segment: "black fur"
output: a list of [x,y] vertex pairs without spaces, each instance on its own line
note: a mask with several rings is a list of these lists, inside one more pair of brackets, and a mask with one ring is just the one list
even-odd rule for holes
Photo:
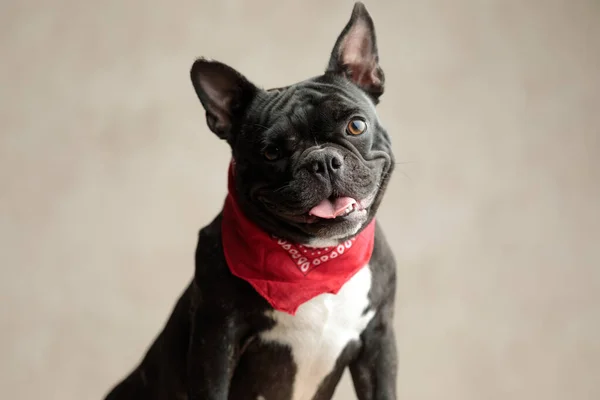
[[[394,166],[390,140],[375,112],[375,105],[383,91],[383,73],[379,65],[373,23],[362,3],[356,3],[350,21],[336,42],[325,74],[284,88],[261,90],[230,67],[218,62],[199,59],[192,65],[191,76],[195,90],[206,111],[208,127],[231,146],[236,165],[236,191],[243,212],[265,231],[296,242],[309,244],[313,241],[339,241],[360,232],[375,216]],[[197,400],[256,399],[259,394],[268,400],[290,400],[296,368],[289,349],[253,339],[275,323],[264,314],[272,308],[248,283],[233,276],[226,265],[221,242],[221,215],[200,231],[196,255],[195,277],[179,300],[168,322],[138,367],[108,394],[107,400],[153,400],[182,399]],[[359,400],[395,399],[396,355],[392,324],[395,283],[395,262],[381,230],[377,226],[374,252],[370,264],[372,279],[368,309],[377,311],[358,342],[349,343],[340,356],[334,369],[315,391],[314,400],[330,399],[344,369],[349,366]],[[365,200],[366,212],[359,217],[322,220],[309,215],[309,210],[324,199],[341,196]],[[366,121],[367,131],[357,137],[348,133],[346,127],[352,117]]]

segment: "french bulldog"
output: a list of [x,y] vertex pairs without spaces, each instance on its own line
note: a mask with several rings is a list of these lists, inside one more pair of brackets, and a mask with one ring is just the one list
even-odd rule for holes
[[106,400],[318,400],[331,399],[347,366],[359,400],[388,400],[396,398],[396,348],[392,321],[396,280],[394,258],[375,217],[394,167],[390,138],[380,121],[375,109],[384,91],[384,74],[380,66],[373,22],[363,3],[355,3],[351,18],[337,39],[324,74],[286,87],[267,90],[257,87],[236,70],[222,63],[202,58],[196,60],[191,69],[191,80],[205,112],[208,128],[231,146],[232,158],[229,170],[229,189],[224,208],[210,224],[200,230],[196,252],[194,278],[179,299],[169,319],[139,365],[107,395]]

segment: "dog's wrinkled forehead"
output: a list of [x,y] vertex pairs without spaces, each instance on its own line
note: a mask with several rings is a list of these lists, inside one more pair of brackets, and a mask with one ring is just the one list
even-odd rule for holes
[[283,103],[287,103],[293,106],[310,106],[321,105],[324,103],[330,103],[337,104],[348,107],[354,105],[365,107],[374,110],[374,106],[371,100],[360,90],[355,85],[351,85],[346,81],[332,78],[327,81],[323,79],[314,79],[305,81],[285,87],[269,89],[266,92],[272,102]]
[[305,128],[311,130],[313,134],[328,128],[328,124],[351,116],[358,115],[371,119],[376,119],[376,111],[374,103],[363,91],[341,79],[330,77],[330,79],[316,79],[305,81],[289,86],[266,90],[261,97],[255,103],[248,114],[248,118],[254,123],[264,126],[283,126],[288,125],[297,128]]

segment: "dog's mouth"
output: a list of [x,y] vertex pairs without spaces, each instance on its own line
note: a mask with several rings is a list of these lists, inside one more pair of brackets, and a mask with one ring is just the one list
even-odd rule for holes
[[335,198],[327,198],[323,200],[309,211],[307,215],[322,219],[329,219],[329,220],[347,216],[362,208],[356,199],[349,197],[339,197]]
[[287,220],[298,223],[311,225],[315,224],[319,224],[324,226],[333,224],[358,222],[368,214],[369,207],[373,199],[371,198],[360,201],[351,197],[330,197],[323,200],[305,213],[292,215],[288,214],[284,216]]
[[357,198],[348,196],[331,196],[322,200],[317,204],[307,210],[291,209],[282,208],[277,204],[263,196],[258,197],[259,201],[278,217],[289,222],[304,225],[316,225],[325,226],[336,225],[342,223],[348,223],[359,222],[365,218],[369,211],[369,209],[375,198],[377,193],[374,193],[362,200]]
[[277,220],[300,232],[313,238],[319,238],[335,240],[356,234],[369,218],[371,208],[379,192],[375,192],[363,198],[352,196],[331,196],[321,200],[315,199],[319,203],[310,205],[306,208],[302,207],[286,207],[279,203],[275,203],[261,196],[257,198],[264,207],[266,212]]

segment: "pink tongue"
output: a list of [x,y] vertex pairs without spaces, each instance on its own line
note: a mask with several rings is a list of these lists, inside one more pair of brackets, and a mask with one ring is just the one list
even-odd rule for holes
[[331,219],[335,218],[340,215],[344,214],[346,209],[350,206],[356,204],[356,200],[352,198],[348,197],[342,197],[332,200],[326,199],[310,210],[308,214],[318,217],[326,219]]

